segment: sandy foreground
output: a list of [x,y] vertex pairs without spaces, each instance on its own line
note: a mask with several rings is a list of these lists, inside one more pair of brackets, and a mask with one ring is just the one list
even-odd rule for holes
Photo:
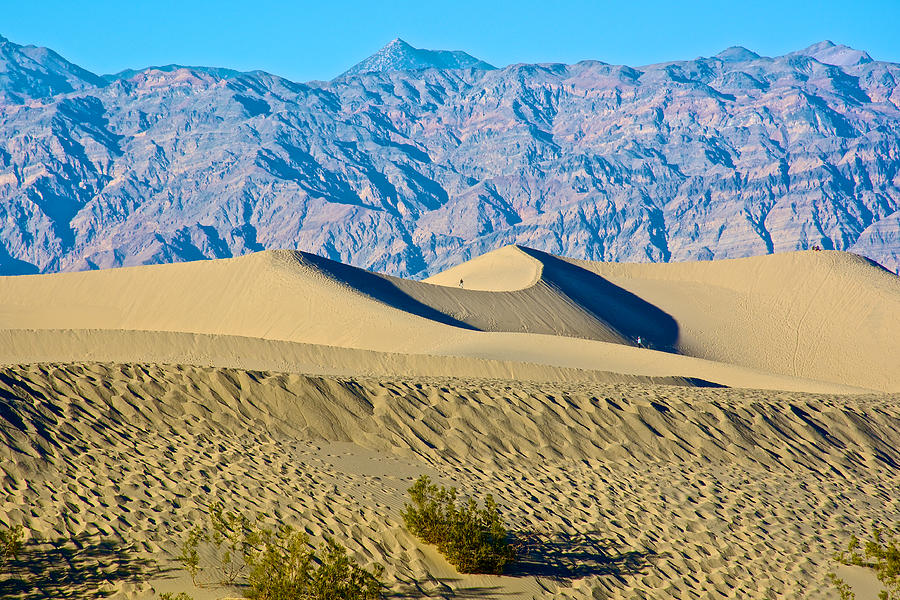
[[[838,598],[824,577],[850,534],[900,522],[900,289],[897,278],[855,256],[827,251],[684,265],[615,265],[565,260],[524,248],[510,246],[418,283],[384,277],[300,253],[268,252],[232,260],[44,276],[0,278],[0,411],[0,522],[26,526],[26,551],[0,578],[0,598],[156,598],[160,592],[187,591],[197,598],[241,597],[240,588],[195,588],[173,561],[182,538],[211,501],[306,529],[315,538],[333,534],[364,564],[381,563],[392,598]],[[459,576],[436,552],[408,535],[399,517],[408,486],[422,473],[477,497],[493,492],[512,532],[526,542],[522,560],[503,576]],[[864,572],[846,571],[864,599],[874,589]]]

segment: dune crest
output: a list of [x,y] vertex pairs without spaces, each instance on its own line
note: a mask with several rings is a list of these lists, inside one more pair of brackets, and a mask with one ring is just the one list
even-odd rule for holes
[[[421,282],[380,275],[298,251],[268,251],[233,259],[116,269],[105,271],[0,278],[0,332],[55,330],[166,332],[237,337],[410,355],[445,355],[649,376],[695,378],[730,386],[822,390],[822,383],[805,388],[803,381],[833,384],[832,391],[856,389],[900,391],[900,280],[861,259],[838,252],[806,252],[705,263],[641,264],[595,263],[566,259],[515,245],[492,252]],[[28,361],[60,359],[47,337],[43,355],[32,339]],[[19,362],[13,349],[0,355],[7,364]],[[107,351],[103,360],[118,359]]]
[[482,255],[433,275],[423,280],[428,283],[452,287],[461,287],[472,290],[501,292],[502,291],[518,291],[532,286],[541,278],[544,265],[517,245],[509,245]]

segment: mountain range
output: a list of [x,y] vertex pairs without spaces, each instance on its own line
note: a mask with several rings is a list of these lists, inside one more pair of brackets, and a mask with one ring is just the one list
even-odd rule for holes
[[732,258],[814,247],[853,251],[897,271],[900,259],[900,65],[873,60],[867,53],[826,41],[780,57],[766,57],[737,46],[715,56],[637,67],[585,61],[574,64],[519,64],[496,68],[463,52],[419,50],[398,39],[332,81],[298,83],[265,72],[171,65],[98,76],[65,60],[50,49],[19,45],[0,37],[0,274],[22,274],[228,257],[269,248],[292,248],[393,275],[423,277],[505,244],[519,244],[576,258],[612,261],[675,261]]

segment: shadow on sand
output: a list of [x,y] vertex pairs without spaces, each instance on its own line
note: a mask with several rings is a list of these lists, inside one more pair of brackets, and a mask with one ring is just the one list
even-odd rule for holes
[[141,581],[160,572],[152,561],[136,557],[131,549],[115,541],[105,540],[97,536],[82,535],[75,538],[46,542],[31,542],[26,544],[16,558],[7,563],[0,573],[0,598],[21,600],[44,599],[48,598],[90,600],[108,597],[113,594],[118,583]]
[[612,541],[595,533],[571,534],[553,534],[517,533],[516,538],[518,547],[518,557],[515,563],[509,566],[505,574],[513,576],[534,576],[561,579],[577,579],[590,576],[616,576],[620,577],[643,573],[659,555],[654,552],[633,550],[621,552]]
[[564,294],[628,340],[642,339],[641,346],[667,352],[677,352],[679,333],[678,323],[672,316],[636,295],[614,284],[600,275],[550,254],[524,247],[519,247],[523,252],[544,264],[543,277],[547,283],[556,287]]
[[390,278],[355,267],[312,254],[302,253],[297,253],[297,258],[303,262],[312,266],[322,272],[357,289],[378,301],[393,307],[442,324],[469,330],[476,330],[476,328],[426,304],[410,295],[405,291],[397,286]]
[[441,578],[427,582],[415,582],[402,585],[398,588],[385,594],[385,598],[407,599],[430,598],[488,599],[499,598],[509,594],[497,586],[486,586],[454,587],[454,583],[461,580],[457,578]]
[[[620,551],[612,541],[597,534],[589,533],[572,535],[558,534],[519,533],[514,534],[518,555],[516,561],[503,572],[506,577],[539,577],[567,581],[593,576],[611,576],[624,581],[625,577],[644,573],[660,555],[651,551]],[[459,587],[462,578],[444,578],[425,582],[408,583],[386,596],[390,598],[419,598],[436,597],[459,598],[501,598],[509,594],[500,586]]]

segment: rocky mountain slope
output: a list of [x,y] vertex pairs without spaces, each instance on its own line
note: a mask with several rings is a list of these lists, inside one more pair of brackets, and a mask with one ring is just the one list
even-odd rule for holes
[[481,70],[495,69],[492,65],[461,51],[450,51],[419,49],[415,48],[397,37],[376,53],[355,65],[343,73],[342,77],[373,72],[425,70],[430,68],[453,69],[473,68]]
[[395,70],[389,61],[378,66],[389,70],[342,76],[331,82],[296,83],[267,73],[176,67],[128,72],[104,80],[46,50],[0,41],[0,46],[0,272],[7,274],[95,268],[232,256],[267,248],[295,248],[391,274],[421,277],[510,242],[590,260],[676,261],[747,256],[815,246],[859,252],[894,270],[900,262],[900,65],[875,61],[865,53],[826,42],[782,57],[762,57],[744,48],[731,48],[714,57],[633,68],[594,61],[485,68]]

